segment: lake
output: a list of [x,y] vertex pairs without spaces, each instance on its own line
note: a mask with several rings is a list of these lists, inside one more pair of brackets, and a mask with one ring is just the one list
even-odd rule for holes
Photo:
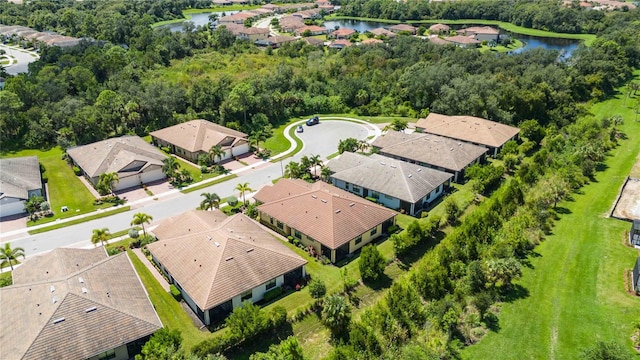
[[191,14],[191,19],[176,23],[161,26],[158,28],[168,28],[172,32],[178,32],[182,31],[183,22],[188,21],[193,22],[196,27],[208,24],[209,20],[209,15],[216,14],[220,17],[235,14],[240,11],[226,11],[224,12],[211,12],[203,13]]

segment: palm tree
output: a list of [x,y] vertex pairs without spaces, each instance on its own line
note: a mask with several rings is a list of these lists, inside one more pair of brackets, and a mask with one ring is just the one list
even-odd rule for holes
[[115,184],[119,182],[119,178],[117,173],[116,172],[112,172],[110,173],[105,173],[100,175],[99,183],[103,184],[103,185],[113,196],[113,188]]
[[146,233],[145,229],[144,224],[149,224],[152,219],[153,221],[153,217],[147,214],[143,213],[136,213],[134,215],[130,225],[141,225],[142,227],[144,236],[146,237]]
[[16,262],[19,257],[25,258],[24,249],[20,247],[11,248],[9,243],[5,243],[4,248],[0,248],[0,254],[1,266],[5,266],[8,262],[12,271],[13,271],[13,263]]
[[174,156],[166,157],[163,161],[163,165],[162,170],[165,175],[170,178],[170,180],[174,178],[176,173],[180,167],[180,165],[177,160]]
[[100,229],[94,229],[93,232],[91,239],[92,243],[97,246],[98,243],[103,243],[101,244],[108,243],[109,236],[111,235],[108,229],[109,228],[104,228]]
[[249,187],[249,183],[247,182],[244,183],[240,183],[236,186],[235,190],[237,190],[240,192],[240,196],[243,198],[243,204],[246,205],[246,201],[245,194],[246,192],[250,192],[255,191]]
[[320,157],[320,155],[311,155],[309,159],[311,166],[315,167],[314,168],[314,174],[316,178],[317,176],[317,166],[321,166],[323,163],[323,162]]
[[286,165],[284,175],[285,178],[289,178],[296,179],[301,178],[304,171],[304,170],[299,162],[291,161]]
[[329,182],[329,179],[332,173],[332,172],[329,167],[325,166],[322,166],[321,171],[321,177],[325,182]]
[[204,200],[200,203],[200,208],[204,210],[209,210],[212,208],[218,209],[219,208],[220,200],[221,200],[219,196],[215,193],[203,193],[200,195],[204,197]]
[[219,162],[215,159],[220,159],[220,161],[225,154],[227,154],[225,152],[220,145],[215,145],[211,147],[209,151],[209,155],[214,162],[215,163]]

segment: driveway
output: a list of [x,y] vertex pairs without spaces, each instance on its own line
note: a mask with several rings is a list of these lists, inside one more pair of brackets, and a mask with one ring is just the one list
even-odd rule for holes
[[9,46],[0,44],[0,49],[5,50],[7,55],[17,60],[17,63],[10,65],[6,65],[5,68],[6,72],[11,75],[16,75],[20,73],[24,73],[28,72],[28,64],[35,61],[39,59],[39,56],[34,52],[28,51],[23,49],[19,47]]
[[232,180],[210,186],[201,190],[186,194],[177,193],[180,196],[164,198],[160,201],[146,202],[143,207],[107,217],[86,222],[39,234],[24,237],[10,242],[12,247],[23,247],[28,256],[51,250],[58,247],[83,247],[90,245],[89,241],[93,229],[106,227],[112,232],[123,230],[128,228],[134,213],[141,212],[151,215],[154,219],[152,224],[156,224],[167,217],[174,216],[197,207],[202,200],[201,193],[210,192],[216,193],[222,198],[233,195],[239,197],[239,193],[235,189],[238,183],[248,182],[250,187],[255,191],[281,177],[288,162],[297,161],[304,155],[320,155],[323,159],[337,151],[337,146],[340,140],[351,137],[359,139],[365,139],[376,132],[370,127],[351,122],[333,120],[329,121],[321,121],[320,124],[310,127],[305,126],[305,132],[299,135],[305,142],[302,151],[292,157],[251,170],[238,173],[238,177]]

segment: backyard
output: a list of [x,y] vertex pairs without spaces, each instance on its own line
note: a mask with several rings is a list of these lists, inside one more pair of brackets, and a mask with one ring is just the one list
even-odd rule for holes
[[625,274],[634,264],[638,251],[626,245],[625,237],[630,223],[606,217],[622,183],[629,172],[640,150],[640,122],[634,122],[633,110],[623,105],[623,89],[617,97],[597,104],[590,109],[597,118],[619,114],[624,115],[625,123],[621,127],[628,137],[615,148],[608,157],[604,171],[597,173],[595,181],[584,187],[579,194],[573,194],[573,200],[560,204],[567,214],[561,216],[551,234],[536,250],[535,255],[530,258],[530,267],[524,268],[522,279],[516,283],[526,290],[524,299],[503,305],[499,318],[499,330],[490,333],[478,344],[464,350],[463,357],[469,359],[496,358],[509,359],[557,359],[576,358],[582,349],[591,347],[596,340],[621,342],[631,348],[630,337],[634,326],[640,318],[640,310],[638,298],[627,292]]

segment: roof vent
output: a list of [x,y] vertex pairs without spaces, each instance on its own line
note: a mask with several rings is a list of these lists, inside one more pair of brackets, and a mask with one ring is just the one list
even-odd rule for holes
[[225,260],[225,261],[229,261],[233,259],[233,258],[231,255],[229,258],[228,256]]
[[212,240],[211,236],[207,235],[207,238],[210,242]]
[[64,319],[66,318],[63,317],[53,320],[53,324],[57,324],[62,322],[66,320]]
[[214,243],[216,247],[220,247],[220,243],[216,241],[215,243],[214,241]]
[[381,165],[386,165],[386,163],[384,162],[380,162]]
[[52,294],[55,290],[55,288],[52,284],[52,286],[50,286],[50,292],[52,292]]
[[247,251],[247,253],[254,251],[254,248],[249,248]]
[[317,199],[317,196],[315,195],[311,195],[312,198]]
[[408,177],[411,178],[412,176],[412,174],[409,174]]
[[356,204],[354,203],[353,202],[348,205],[351,207],[352,207]]
[[82,286],[82,290],[81,288],[83,294],[87,294],[88,292],[87,288],[83,287]]
[[415,171],[420,172],[423,170],[420,168],[419,168]]
[[341,212],[342,211],[339,209],[334,212],[337,214]]
[[53,304],[57,303],[58,300],[57,297],[54,296],[52,299]]
[[92,307],[85,309],[85,313],[87,313],[92,312],[97,310],[97,307],[93,306],[95,307]]
[[327,200],[323,199],[321,199],[321,202],[326,203],[327,203]]
[[81,277],[78,278],[79,283],[84,283],[84,279]]

